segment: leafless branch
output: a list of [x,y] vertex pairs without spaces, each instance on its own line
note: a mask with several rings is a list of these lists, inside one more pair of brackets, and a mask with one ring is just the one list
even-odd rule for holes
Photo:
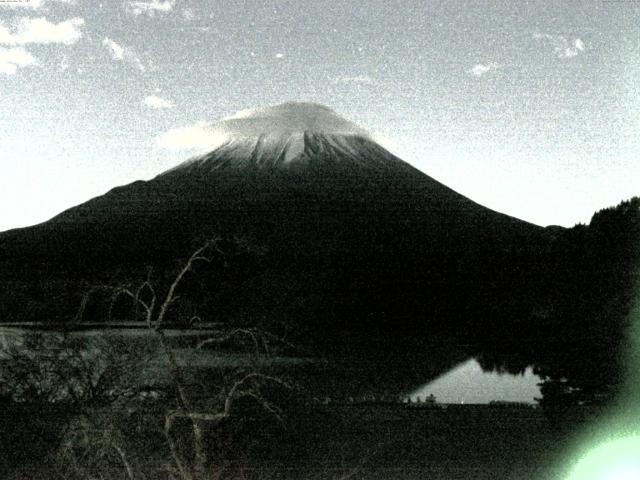
[[[169,371],[177,394],[177,408],[166,413],[163,431],[169,450],[171,461],[169,476],[183,480],[199,480],[205,478],[207,463],[207,454],[205,434],[210,428],[218,428],[223,421],[234,415],[234,404],[241,399],[251,399],[265,412],[282,422],[282,410],[267,399],[262,390],[268,385],[277,385],[291,390],[291,385],[281,378],[256,372],[236,372],[225,379],[221,391],[220,404],[211,409],[191,401],[182,369],[165,331],[167,316],[172,306],[180,300],[179,290],[185,279],[198,263],[211,263],[217,254],[224,260],[226,255],[219,246],[220,239],[216,237],[209,240],[191,254],[173,278],[165,294],[160,295],[149,271],[146,279],[136,288],[126,284],[116,287],[96,287],[86,294],[82,301],[77,318],[81,319],[86,308],[91,294],[97,290],[108,288],[112,294],[109,309],[110,319],[115,304],[122,295],[132,300],[136,310],[140,308],[149,329],[157,334],[161,350],[167,358]],[[253,354],[270,354],[271,343],[292,346],[274,334],[263,332],[256,328],[236,328],[226,332],[220,331],[196,344],[197,351],[211,345],[217,345],[239,338],[247,338],[253,347]],[[192,460],[186,460],[180,444],[176,440],[175,424],[177,420],[187,421],[190,428]],[[125,450],[115,442],[111,447],[120,457],[129,480],[133,480],[135,473],[127,458]],[[192,316],[190,324],[203,321],[199,316]],[[222,474],[223,468],[217,471]]]
[[126,470],[129,480],[134,480],[134,472],[130,463],[128,462],[127,457],[124,451],[121,447],[116,444],[111,445],[120,457],[123,464]]
[[153,328],[158,329],[162,327],[166,314],[169,308],[177,299],[176,290],[183,280],[186,274],[192,270],[195,263],[198,262],[202,262],[211,263],[212,259],[202,254],[210,247],[213,248],[222,255],[224,254],[219,247],[219,238],[215,238],[208,241],[193,253],[179,272],[174,279],[161,306],[157,317],[153,323]]
[[[235,382],[229,390],[225,398],[223,410],[215,413],[186,410],[176,410],[168,413],[165,418],[164,434],[168,442],[171,454],[182,477],[186,479],[200,478],[200,473],[204,471],[206,463],[206,453],[203,438],[203,423],[216,426],[231,416],[234,402],[242,398],[252,398],[262,406],[265,410],[273,415],[281,422],[281,410],[269,402],[261,395],[259,382],[269,382],[290,388],[289,384],[279,378],[258,373],[250,373]],[[177,419],[187,419],[191,422],[193,434],[196,477],[192,475],[185,466],[172,435],[173,422]]]
[[91,288],[84,294],[74,320],[74,323],[81,323],[83,320],[85,311],[88,304],[94,294],[100,291],[112,291],[114,288],[106,285],[96,285]]

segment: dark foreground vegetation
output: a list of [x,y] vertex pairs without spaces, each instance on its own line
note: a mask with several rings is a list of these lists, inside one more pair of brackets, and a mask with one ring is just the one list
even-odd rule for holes
[[[156,266],[123,256],[121,264],[99,249],[85,259],[58,252],[61,269],[54,272],[37,251],[22,251],[19,265],[15,263],[15,245],[4,244],[1,261],[11,266],[0,295],[0,308],[14,321],[24,312],[30,321],[53,315],[63,333],[86,321],[133,320],[144,324],[162,354],[166,383],[123,387],[116,381],[134,370],[131,365],[151,360],[145,344],[115,346],[109,363],[97,365],[65,332],[59,344],[0,351],[1,443],[3,478],[156,479],[191,480],[269,478],[511,479],[552,478],[550,471],[580,423],[596,417],[600,407],[612,401],[623,385],[630,310],[639,273],[640,198],[595,214],[589,226],[520,232],[522,225],[501,218],[500,228],[510,225],[512,239],[484,230],[462,232],[454,242],[439,237],[442,249],[423,254],[417,240],[381,254],[401,237],[389,225],[370,239],[366,230],[341,232],[328,250],[299,248],[283,255],[281,250],[253,247],[240,240],[209,239],[170,258],[166,250]],[[344,399],[343,387],[405,391],[412,381],[430,379],[471,354],[486,368],[516,373],[530,366],[543,378],[541,408],[487,408],[408,409],[401,405],[353,405],[343,402],[324,405],[305,381],[315,376]],[[351,377],[339,378],[322,371],[295,376],[293,370],[253,361],[206,371],[184,361],[191,351],[211,351],[254,358],[312,358],[350,364],[364,359],[365,369]],[[204,319],[222,326],[187,345],[178,345],[167,335],[168,326],[197,327]],[[432,339],[438,338],[444,356],[427,350]],[[292,245],[309,234],[305,229],[287,240]],[[327,236],[336,224],[326,224]]]
[[322,405],[310,403],[289,404],[286,416],[278,418],[268,415],[249,402],[237,408],[228,421],[213,428],[205,427],[202,440],[208,454],[200,471],[196,473],[191,426],[185,422],[175,425],[175,438],[181,438],[180,447],[184,471],[180,471],[175,464],[164,432],[166,403],[147,399],[132,399],[126,402],[71,408],[52,405],[3,405],[2,478],[11,479],[201,479],[443,479],[554,479],[577,429],[581,424],[597,417],[598,411],[584,407],[565,414],[561,424],[551,422],[539,408],[484,406],[453,406],[431,409],[410,409],[400,405]]
[[[629,348],[638,348],[631,333],[633,319],[630,314],[633,303],[640,300],[640,198],[636,197],[617,206],[599,211],[593,216],[589,225],[580,224],[570,229],[558,229],[536,267],[536,275],[543,281],[532,283],[530,313],[508,318],[498,313],[503,322],[482,325],[477,335],[481,343],[479,361],[486,368],[514,372],[522,371],[528,365],[533,365],[535,372],[544,380],[542,385],[543,405],[568,407],[587,404],[605,404],[617,396],[624,385],[629,367]],[[521,309],[527,302],[513,307]]]

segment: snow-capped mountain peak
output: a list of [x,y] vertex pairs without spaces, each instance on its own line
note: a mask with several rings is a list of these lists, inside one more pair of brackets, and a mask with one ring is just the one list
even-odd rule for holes
[[286,134],[302,133],[306,131],[328,135],[355,135],[368,137],[367,132],[351,122],[341,117],[327,107],[318,104],[302,102],[289,102],[283,104],[241,111],[231,116],[225,118],[220,122],[212,126],[212,131],[235,138],[257,137],[262,135],[275,136]]
[[199,155],[188,160],[172,170],[197,167],[209,170],[216,170],[226,167],[248,166],[285,167],[295,164],[303,164],[320,159],[334,162],[348,160],[362,165],[379,166],[400,161],[379,145],[374,140],[366,131],[355,124],[341,117],[327,107],[313,103],[289,102],[283,104],[241,111],[207,127],[205,131],[210,137],[211,152]]

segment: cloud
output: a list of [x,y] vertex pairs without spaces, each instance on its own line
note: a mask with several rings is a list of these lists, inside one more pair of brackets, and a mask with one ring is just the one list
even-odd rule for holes
[[[25,18],[21,19],[10,29],[0,22],[0,45],[6,45],[15,46],[31,44],[57,44],[70,45],[76,43],[83,35],[82,28],[86,22],[80,18],[73,18],[57,23],[53,23],[43,17],[35,18]],[[0,47],[0,73],[13,74],[20,68],[36,64],[36,58],[29,52],[22,47],[8,48]],[[40,1],[37,5],[43,5]]]
[[173,102],[163,98],[156,95],[149,95],[144,98],[143,103],[151,108],[160,109],[171,108],[174,106]]
[[[278,105],[242,110],[215,123],[202,121],[190,126],[169,130],[156,139],[157,145],[162,148],[174,150],[189,149],[212,150],[228,141],[240,138],[258,138],[263,135],[273,138],[295,135],[300,139],[304,131],[315,131],[330,135],[356,135],[371,139],[370,134],[352,122],[342,118],[330,109],[318,104],[303,102],[289,102]],[[388,146],[392,141],[385,135],[376,135],[375,139]]]
[[23,47],[7,48],[0,47],[0,73],[11,74],[9,75],[15,74],[18,68],[20,68],[36,64],[36,59],[27,51]]
[[286,136],[294,134],[300,134],[305,131],[318,131],[331,135],[358,135],[368,138],[372,138],[367,132],[353,123],[340,117],[330,109],[318,104],[299,102],[289,102],[279,105],[242,110],[217,122],[199,122],[191,126],[173,129],[158,137],[157,144],[162,148],[175,150],[182,149],[207,149],[211,150],[234,138],[256,138],[264,134],[271,136]]
[[284,56],[284,54],[282,53],[276,53],[275,58],[280,59],[282,59]]
[[500,65],[494,62],[490,62],[486,64],[477,64],[467,71],[469,73],[477,77],[480,77],[493,70],[497,70],[500,66]]
[[75,5],[77,2],[77,0],[24,0],[20,1],[16,1],[0,2],[0,8],[25,9],[36,10],[47,6],[51,4],[68,4]]
[[144,72],[146,69],[136,52],[131,48],[122,46],[111,39],[107,37],[105,37],[102,42],[103,45],[107,50],[113,60],[125,62],[136,66],[140,71]]
[[127,8],[128,12],[136,16],[143,14],[146,14],[152,16],[159,12],[166,13],[171,11],[175,5],[175,0],[153,0],[149,1],[133,1],[128,3]]
[[584,43],[580,38],[576,38],[571,41],[566,37],[561,35],[554,35],[543,33],[535,33],[533,36],[534,39],[550,44],[553,48],[554,52],[558,58],[570,58],[575,57],[587,49]]
[[36,44],[51,44],[55,43],[69,45],[76,43],[83,35],[82,28],[86,22],[81,18],[74,18],[55,24],[43,17],[38,18],[22,18],[12,33],[9,29],[0,23],[0,44],[17,45],[22,45],[31,43]]
[[182,10],[182,15],[185,21],[191,21],[195,19],[197,17],[196,16],[192,9],[186,8]]
[[191,126],[172,129],[166,132],[157,138],[156,143],[160,148],[172,150],[182,150],[199,149],[214,148],[222,143],[227,137],[212,129],[212,123],[201,121]]
[[106,37],[105,37],[102,43],[107,49],[111,55],[114,60],[124,60],[124,48],[118,44],[114,41]]
[[333,83],[338,84],[346,84],[367,85],[374,85],[375,81],[371,77],[364,75],[359,75],[357,76],[344,76],[336,78]]
[[582,40],[578,38],[576,38],[573,43],[573,44],[564,49],[564,56],[567,57],[572,57],[576,56],[581,52],[585,50],[585,46]]

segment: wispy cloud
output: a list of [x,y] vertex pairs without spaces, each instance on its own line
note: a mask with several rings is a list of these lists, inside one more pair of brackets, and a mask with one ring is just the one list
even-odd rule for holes
[[467,71],[469,73],[477,77],[480,77],[490,72],[490,71],[497,70],[501,66],[494,62],[490,62],[485,64],[477,64]]
[[73,5],[77,3],[77,0],[24,0],[20,1],[16,1],[0,2],[0,9],[4,8],[19,9],[26,9],[35,10],[40,9],[52,4],[69,4]]
[[202,121],[190,126],[172,129],[159,136],[156,140],[157,145],[161,148],[171,150],[192,150],[196,149],[201,150],[209,148],[214,148],[227,138],[211,129],[212,123]]
[[193,10],[188,8],[184,8],[182,11],[182,16],[185,21],[191,21],[195,19],[196,15],[193,11]]
[[375,81],[371,77],[364,75],[359,75],[355,76],[344,76],[338,77],[334,79],[333,83],[338,84],[345,84],[368,85],[374,85]]
[[564,36],[560,35],[553,35],[545,33],[536,33],[532,35],[534,39],[550,44],[553,48],[554,52],[558,58],[570,58],[575,57],[586,49],[584,42],[579,37],[571,40]]
[[580,52],[584,52],[585,48],[584,42],[581,39],[577,38],[573,41],[573,44],[565,48],[563,54],[564,57],[572,57],[577,56]]
[[152,0],[150,1],[132,1],[127,4],[127,8],[128,12],[136,16],[143,14],[146,14],[152,16],[159,12],[162,13],[166,13],[172,11],[175,5],[175,0]]
[[20,68],[36,64],[36,59],[27,51],[21,47],[8,48],[0,47],[0,73],[9,74],[11,75],[16,73],[17,69]]
[[119,44],[112,40],[107,37],[105,37],[102,43],[107,49],[114,60],[124,60],[124,47],[120,46]]
[[146,71],[146,68],[134,50],[128,47],[119,44],[113,40],[107,37],[105,37],[102,42],[103,45],[107,50],[113,60],[125,62],[134,65],[142,72]]
[[81,18],[74,18],[55,24],[43,17],[38,18],[25,18],[21,19],[12,31],[0,23],[0,44],[17,45],[32,44],[51,44],[55,43],[69,45],[76,43],[83,35],[82,28],[86,22]]
[[171,101],[156,95],[149,95],[144,98],[143,103],[151,108],[158,109],[162,109],[171,108],[175,105]]

